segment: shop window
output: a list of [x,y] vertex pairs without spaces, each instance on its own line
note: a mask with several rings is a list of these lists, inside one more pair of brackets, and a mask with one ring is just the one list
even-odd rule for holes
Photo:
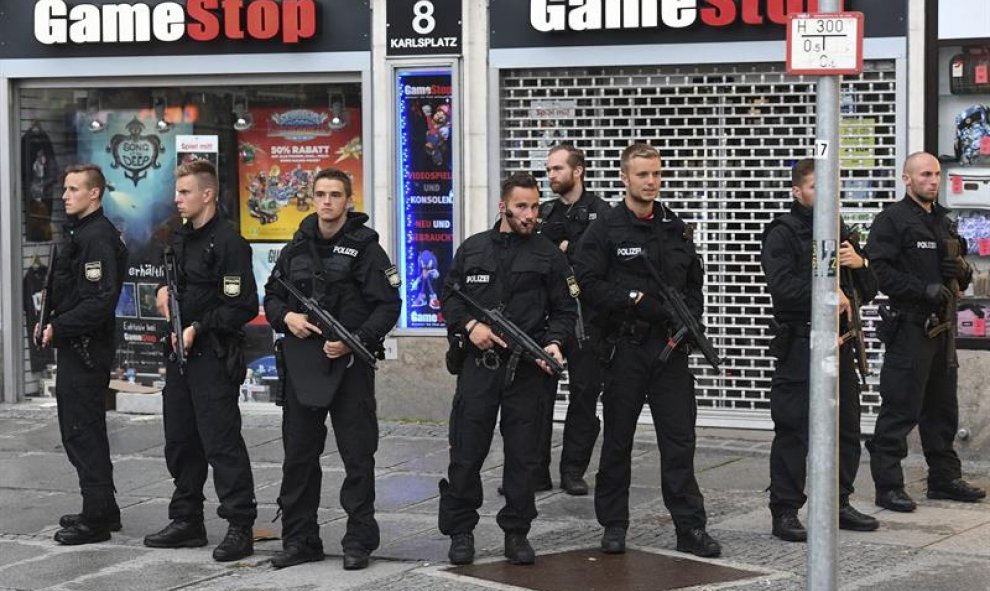
[[[315,171],[333,166],[352,175],[356,209],[365,209],[363,140],[360,85],[347,83],[231,87],[89,88],[70,89],[23,87],[17,90],[16,124],[20,132],[18,190],[22,196],[25,310],[26,394],[44,394],[53,373],[51,352],[35,350],[27,338],[27,328],[33,326],[40,286],[51,243],[61,240],[65,213],[60,199],[62,171],[71,164],[89,162],[100,165],[109,183],[102,202],[107,217],[118,227],[129,249],[129,267],[117,309],[118,349],[115,377],[151,383],[162,378],[163,360],[159,340],[166,327],[154,306],[154,289],[161,279],[161,249],[181,222],[174,207],[174,170],[178,163],[194,159],[208,159],[217,167],[220,184],[219,202],[221,215],[252,243],[259,291],[263,289],[277,254],[305,216],[313,213],[309,182]],[[273,379],[272,332],[261,313],[248,327],[248,357],[251,380],[242,394],[266,400],[265,380]]]
[[938,151],[942,165],[943,186],[940,191],[941,202],[953,210],[960,234],[966,239],[966,258],[975,269],[973,281],[961,299],[957,316],[958,348],[990,348],[990,333],[986,332],[990,313],[990,42],[982,43],[941,45],[938,50]]

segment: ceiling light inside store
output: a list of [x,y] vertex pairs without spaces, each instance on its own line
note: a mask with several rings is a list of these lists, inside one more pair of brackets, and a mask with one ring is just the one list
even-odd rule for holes
[[154,110],[156,121],[155,125],[158,132],[161,133],[166,133],[171,130],[172,126],[165,118],[165,114],[167,107],[167,103],[166,98],[162,95],[156,95],[153,99]]
[[248,108],[248,103],[246,95],[235,95],[233,105],[233,113],[235,117],[233,126],[236,131],[244,131],[250,129],[254,124],[253,118]]
[[88,97],[86,100],[86,110],[89,121],[87,125],[88,129],[93,133],[103,132],[106,127],[106,122],[100,119],[99,116],[102,111],[98,93],[97,95],[97,105],[95,109],[90,105]]
[[344,95],[331,95],[329,96],[330,104],[330,110],[331,118],[329,124],[330,129],[337,130],[342,129],[347,126],[347,114],[344,105]]

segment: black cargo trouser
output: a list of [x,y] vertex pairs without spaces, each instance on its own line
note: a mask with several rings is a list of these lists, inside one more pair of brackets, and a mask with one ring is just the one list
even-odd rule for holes
[[[597,349],[600,332],[597,327],[589,327],[588,340],[579,347],[577,338],[573,336],[565,343],[568,377],[568,402],[564,430],[559,473],[566,476],[583,477],[590,462],[594,447],[600,431],[600,422],[597,415],[597,404],[602,391],[602,372]],[[550,469],[554,406],[556,400],[557,380],[551,380],[548,409],[541,428],[540,441],[540,463],[537,469],[535,482],[539,484],[550,479]]]
[[472,532],[479,520],[478,510],[484,501],[480,471],[488,455],[497,419],[501,409],[500,428],[504,445],[503,487],[505,504],[497,516],[497,523],[506,532],[527,533],[536,514],[534,475],[538,461],[537,441],[547,398],[548,382],[553,379],[528,360],[520,360],[513,383],[505,386],[506,363],[494,371],[479,365],[473,351],[466,358],[458,378],[449,427],[450,460],[447,479],[440,481],[439,530],[446,535]]
[[[785,356],[777,361],[770,392],[771,415],[774,422],[774,435],[770,456],[770,508],[773,515],[795,512],[805,504],[807,498],[805,494],[809,432],[809,398],[810,342],[808,336],[794,336]],[[860,432],[860,390],[852,347],[847,345],[840,349],[839,386],[839,454],[838,459],[840,504],[845,504],[852,493],[861,455]]]
[[340,504],[348,516],[346,531],[341,543],[344,550],[371,552],[378,548],[380,541],[379,527],[375,517],[374,455],[377,450],[379,436],[374,385],[374,370],[358,360],[346,371],[328,409],[303,406],[298,400],[289,377],[283,413],[282,438],[285,452],[282,482],[278,502],[282,512],[283,525],[282,536],[284,545],[298,540],[315,547],[319,538],[317,515],[321,495],[322,473],[319,459],[324,450],[327,435],[326,418],[329,413],[337,446],[346,474],[339,493]]
[[936,487],[961,477],[961,463],[953,447],[953,442],[958,428],[957,368],[947,366],[946,349],[946,332],[930,340],[921,324],[902,320],[887,346],[880,379],[881,406],[873,437],[866,444],[871,456],[871,471],[878,492],[904,488],[904,479],[900,462],[907,454],[907,435],[917,424],[925,457],[929,468],[928,485]]
[[55,392],[61,440],[69,461],[77,471],[82,499],[82,514],[84,522],[93,527],[102,528],[119,519],[120,511],[116,501],[106,422],[106,401],[113,350],[110,344],[91,339],[86,348],[95,367],[87,368],[78,351],[67,343],[59,345]]
[[249,526],[253,524],[257,514],[251,465],[241,431],[241,417],[238,405],[239,386],[227,376],[225,364],[206,341],[195,343],[188,356],[184,376],[174,361],[167,361],[166,386],[163,394],[166,464],[176,486],[169,507],[169,518],[173,520],[203,521],[203,489],[210,466],[213,470],[214,483],[220,504],[217,515],[233,524]]
[[660,453],[662,496],[678,530],[705,527],[706,517],[703,498],[694,475],[695,429],[697,413],[694,389],[694,377],[688,370],[688,355],[679,350],[672,354],[665,365],[657,360],[666,344],[666,340],[653,337],[640,344],[634,344],[624,338],[619,340],[612,360],[604,371],[605,379],[603,401],[604,426],[601,459],[596,479],[595,506],[598,522],[604,526],[629,527],[629,488],[631,480],[631,455],[637,423],[645,401],[650,407]]

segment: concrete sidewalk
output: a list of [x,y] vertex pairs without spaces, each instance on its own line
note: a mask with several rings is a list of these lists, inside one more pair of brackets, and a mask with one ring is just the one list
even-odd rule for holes
[[[212,546],[203,549],[164,551],[144,548],[141,538],[167,524],[167,505],[172,487],[163,459],[161,417],[109,413],[108,420],[123,527],[108,543],[64,548],[51,541],[59,515],[80,509],[75,474],[61,449],[54,407],[33,403],[0,407],[0,589],[121,590],[346,589],[379,590],[485,589],[492,584],[453,578],[444,572],[448,540],[437,531],[437,485],[448,463],[445,425],[382,423],[377,465],[377,508],[383,542],[368,570],[347,573],[341,569],[339,540],[346,520],[336,500],[344,472],[332,437],[327,442],[319,520],[328,558],[325,562],[274,571],[268,560],[281,546],[278,540],[257,542],[255,557],[227,566],[211,561],[210,548],[222,539],[226,524],[215,516],[215,494],[208,484],[207,528]],[[840,589],[969,591],[990,589],[990,502],[970,505],[924,499],[924,462],[915,455],[907,461],[908,490],[921,505],[915,514],[897,514],[875,508],[867,464],[861,468],[853,505],[880,518],[881,530],[869,534],[840,532]],[[769,433],[701,431],[696,466],[708,509],[710,530],[725,547],[720,564],[758,570],[766,575],[731,585],[732,589],[793,590],[804,588],[805,545],[781,542],[772,537],[764,490],[768,483]],[[652,429],[642,429],[634,447],[629,544],[666,554],[674,548],[673,525],[660,497],[658,454]],[[592,497],[571,497],[556,490],[538,494],[538,517],[529,536],[538,553],[549,554],[566,548],[596,548],[602,531],[595,520]],[[281,523],[272,523],[281,475],[280,415],[270,405],[245,407],[244,432],[254,468],[259,512],[256,530],[267,529],[277,538]],[[503,536],[493,519],[502,502],[495,492],[501,476],[501,443],[497,436],[483,474],[485,502],[476,536],[480,560],[501,558]],[[975,484],[990,487],[990,464],[964,464],[968,479]],[[559,455],[560,426],[555,434],[555,460]]]

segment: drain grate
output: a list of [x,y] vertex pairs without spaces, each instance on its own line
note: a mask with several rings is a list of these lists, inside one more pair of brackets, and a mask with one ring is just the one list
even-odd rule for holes
[[583,549],[539,556],[534,566],[516,566],[503,561],[445,569],[449,573],[537,591],[572,591],[577,588],[586,591],[613,591],[619,589],[626,591],[663,591],[688,588],[703,585],[720,584],[764,576],[765,572],[751,571],[688,558],[677,557],[633,549],[621,555],[607,555],[596,549]]

